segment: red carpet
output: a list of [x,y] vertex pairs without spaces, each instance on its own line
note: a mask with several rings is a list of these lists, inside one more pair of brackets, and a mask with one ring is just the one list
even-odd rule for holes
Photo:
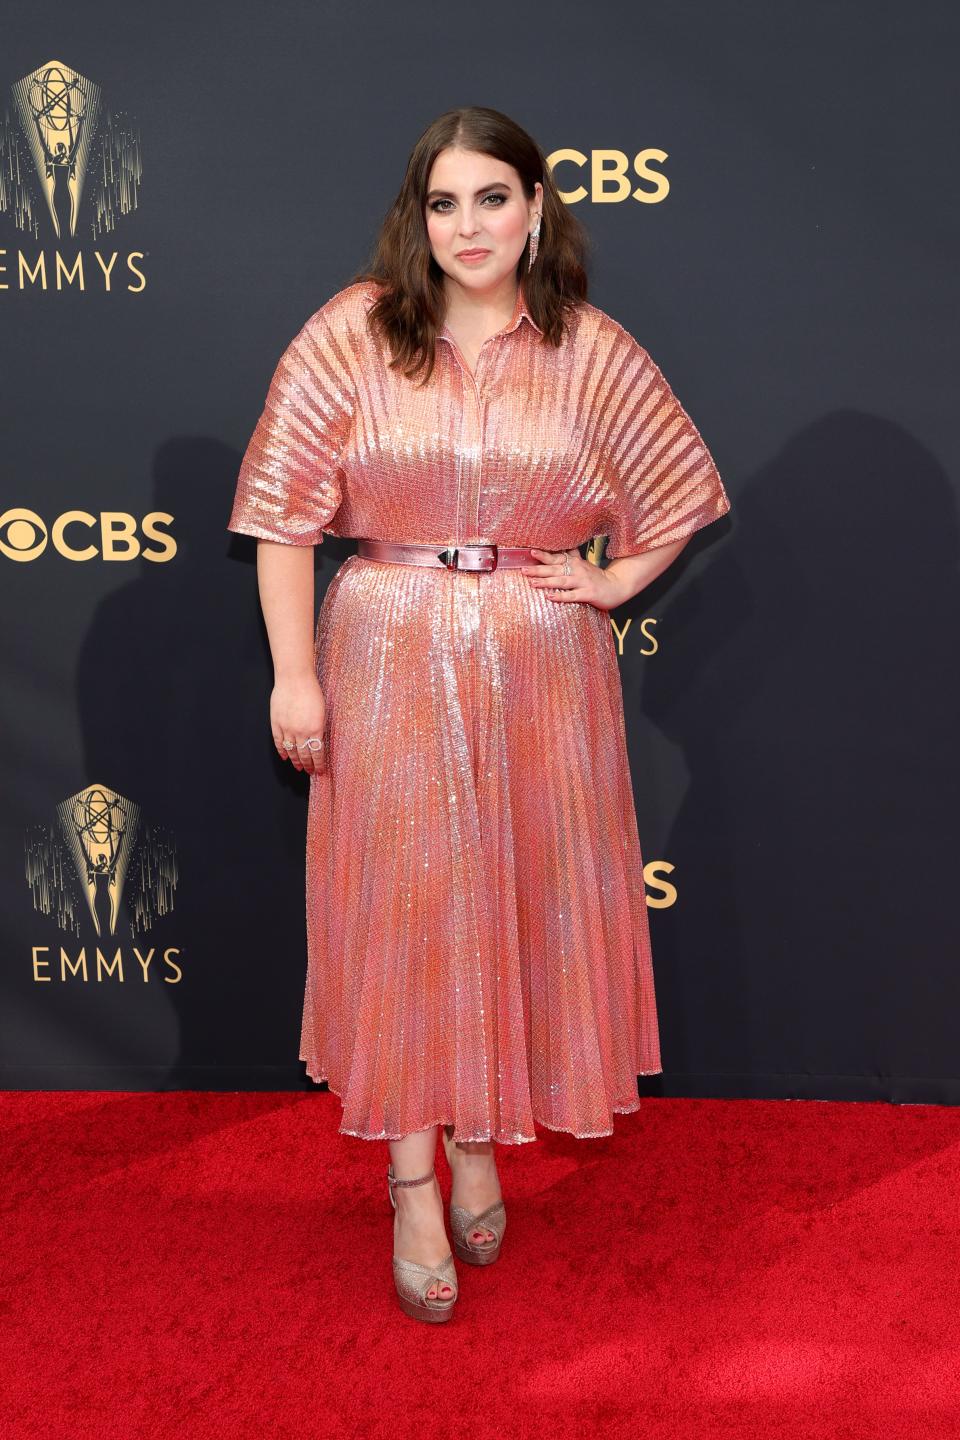
[[433,1328],[405,1318],[392,1298],[385,1144],[338,1136],[339,1103],[325,1094],[6,1092],[0,1099],[5,1204],[1,1354],[5,1440],[194,1440],[305,1440],[344,1436],[579,1437],[590,1433],[633,1440],[918,1440],[960,1437],[960,1112],[950,1108],[826,1102],[645,1099],[638,1115],[617,1118],[615,1137],[589,1142],[543,1131],[539,1142],[497,1151],[510,1219],[502,1259],[487,1270],[460,1266],[461,1298],[453,1321]]

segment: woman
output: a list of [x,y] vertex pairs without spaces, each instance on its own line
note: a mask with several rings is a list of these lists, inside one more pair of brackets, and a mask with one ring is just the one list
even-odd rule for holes
[[[535,1140],[535,1123],[585,1137],[612,1133],[612,1115],[638,1109],[637,1075],[662,1071],[638,832],[627,755],[618,663],[608,615],[670,565],[692,533],[731,508],[709,452],[652,359],[618,323],[586,301],[585,235],[559,196],[539,147],[501,112],[475,106],[441,115],[416,142],[400,192],[384,222],[373,264],[312,315],[281,357],[240,471],[229,529],[258,537],[258,584],[276,675],[269,711],[277,753],[310,776],[306,862],[308,958],[300,1058],[342,1100],[341,1132],[389,1142],[396,1292],[406,1314],[434,1322],[450,1318],[458,1286],[434,1168],[438,1126],[452,1172],[451,1227],[457,1258],[485,1265],[498,1257],[506,1221],[493,1145]],[[359,538],[359,547],[332,576],[313,636],[313,546],[326,534]],[[609,536],[605,569],[580,552],[598,535]]]

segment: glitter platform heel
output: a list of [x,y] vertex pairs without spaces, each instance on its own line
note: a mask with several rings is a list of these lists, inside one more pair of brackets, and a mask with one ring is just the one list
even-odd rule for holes
[[[476,1214],[450,1202],[450,1226],[453,1238],[453,1248],[458,1260],[474,1265],[489,1265],[499,1258],[506,1222],[506,1212],[502,1198]],[[445,1125],[442,1129],[444,1147],[452,1172],[453,1166],[451,1158],[454,1147],[453,1135],[454,1125]],[[470,1238],[471,1231],[477,1228],[490,1230],[495,1239],[477,1242]]]
[[[399,1306],[406,1315],[429,1323],[441,1323],[450,1319],[458,1296],[458,1287],[453,1254],[449,1253],[442,1261],[432,1267],[393,1256],[393,1271]],[[387,1173],[390,1201],[395,1212],[397,1207],[394,1191],[395,1187],[411,1187],[429,1182],[435,1175],[435,1169],[418,1178],[404,1180],[395,1178],[391,1163]],[[449,1298],[429,1298],[427,1293],[433,1283],[450,1285],[455,1293]]]

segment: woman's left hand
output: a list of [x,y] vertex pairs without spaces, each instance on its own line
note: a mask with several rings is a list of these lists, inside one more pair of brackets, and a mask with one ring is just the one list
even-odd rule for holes
[[[548,598],[561,602],[573,601],[590,603],[599,609],[607,611],[615,608],[629,598],[623,579],[584,559],[577,548],[559,552],[550,552],[530,547],[539,564],[521,566],[521,573],[528,575],[533,585],[548,589]],[[565,555],[568,559],[566,568],[564,561]]]

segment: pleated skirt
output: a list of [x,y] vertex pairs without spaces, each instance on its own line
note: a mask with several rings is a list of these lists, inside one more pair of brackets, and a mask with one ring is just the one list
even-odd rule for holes
[[352,555],[330,581],[316,624],[316,671],[327,701],[327,760],[310,781],[306,847],[307,963],[300,1054],[312,1079],[325,1082],[342,1103],[341,1132],[365,1138],[396,1138],[438,1123],[453,1124],[457,1140],[534,1141],[536,1124],[584,1138],[612,1133],[612,1115],[638,1109],[637,1075],[662,1071],[640,845],[627,754],[620,675],[609,615],[588,603],[554,601],[516,569],[477,573],[383,562]]

